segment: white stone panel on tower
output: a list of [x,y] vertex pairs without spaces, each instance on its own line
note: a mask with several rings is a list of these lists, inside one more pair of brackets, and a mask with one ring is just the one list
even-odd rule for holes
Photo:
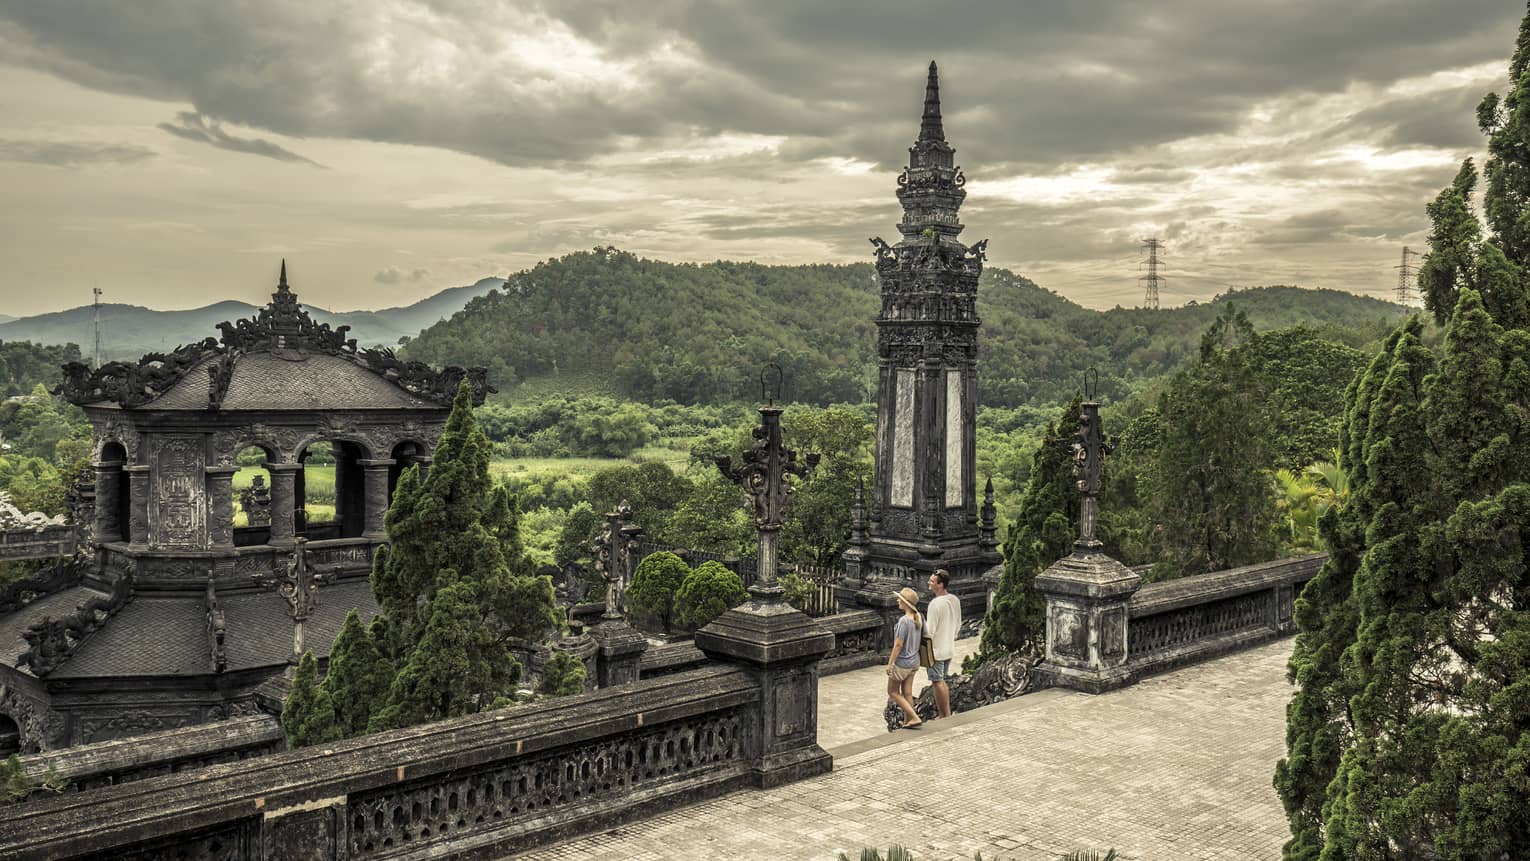
[[945,503],[947,507],[961,507],[964,501],[963,466],[964,433],[963,422],[963,379],[960,371],[948,369],[945,373],[946,391],[946,412],[945,445],[946,470]]
[[914,430],[915,374],[912,369],[898,369],[896,373],[896,391],[894,417],[894,432],[892,458],[891,505],[909,507],[913,506],[914,466]]

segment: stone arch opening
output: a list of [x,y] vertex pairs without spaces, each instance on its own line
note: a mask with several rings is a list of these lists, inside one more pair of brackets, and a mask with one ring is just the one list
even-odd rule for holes
[[389,469],[388,480],[388,498],[390,506],[399,479],[405,469],[412,465],[420,463],[425,455],[425,449],[422,444],[412,441],[403,441],[394,446],[390,455],[393,461]]
[[97,523],[98,541],[102,543],[126,541],[131,507],[131,495],[126,470],[128,454],[124,445],[117,441],[109,441],[102,446],[96,472]]
[[313,540],[360,537],[365,529],[366,513],[365,487],[362,463],[367,453],[359,444],[348,441],[320,440],[305,446],[298,456],[299,469],[295,478],[295,501],[294,518],[297,533]]
[[272,518],[271,489],[271,476],[267,465],[275,460],[276,454],[260,444],[245,446],[235,456],[235,464],[238,468],[232,481],[234,520],[234,546],[246,546],[268,543]]
[[22,747],[20,728],[17,722],[8,715],[0,713],[0,759],[21,753]]

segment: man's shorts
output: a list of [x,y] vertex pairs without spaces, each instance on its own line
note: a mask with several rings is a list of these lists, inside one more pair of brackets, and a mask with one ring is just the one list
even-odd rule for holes
[[948,676],[949,671],[950,659],[944,660],[936,660],[930,667],[926,668],[929,682],[933,683],[946,681]]

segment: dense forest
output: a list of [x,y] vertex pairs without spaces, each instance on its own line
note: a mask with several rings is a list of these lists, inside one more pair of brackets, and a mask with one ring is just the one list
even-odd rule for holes
[[[508,394],[519,383],[561,375],[601,377],[610,395],[648,402],[725,403],[755,398],[759,366],[773,360],[785,369],[791,400],[820,404],[869,401],[873,389],[878,287],[871,265],[766,266],[750,263],[675,264],[643,259],[609,247],[547,261],[510,279],[505,289],[472,300],[462,312],[423,331],[404,349],[408,357],[432,364],[486,365],[495,384]],[[989,269],[980,283],[979,308],[984,324],[980,340],[979,389],[983,404],[994,407],[1053,406],[1066,402],[1089,366],[1100,369],[1102,399],[1115,402],[1196,357],[1200,336],[1228,301],[1235,301],[1257,331],[1306,324],[1330,340],[1356,347],[1377,343],[1403,312],[1392,304],[1337,291],[1268,286],[1232,292],[1205,304],[1157,311],[1118,308],[1103,312],[1087,310],[1004,269]]]

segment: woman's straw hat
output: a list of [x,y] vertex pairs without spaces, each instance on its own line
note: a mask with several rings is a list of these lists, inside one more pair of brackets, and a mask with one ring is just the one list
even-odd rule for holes
[[895,593],[900,603],[917,612],[918,598],[918,594],[911,587],[905,587],[896,593]]

